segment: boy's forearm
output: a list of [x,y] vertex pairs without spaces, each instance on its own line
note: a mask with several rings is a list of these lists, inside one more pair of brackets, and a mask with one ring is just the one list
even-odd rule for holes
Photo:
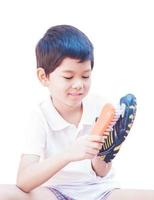
[[101,176],[102,177],[106,175],[107,175],[107,174],[110,170],[112,166],[112,165],[111,161],[110,163],[107,163],[101,160],[99,156],[95,156],[97,157],[93,158],[91,162],[93,170],[94,170],[97,176]]
[[17,181],[17,186],[22,190],[25,192],[29,192],[35,188],[39,186],[45,182],[50,178],[53,176],[60,170],[67,165],[70,161],[66,153],[62,153],[64,154],[58,154],[53,157],[49,158],[38,163],[36,163],[32,164],[24,169],[18,174]]

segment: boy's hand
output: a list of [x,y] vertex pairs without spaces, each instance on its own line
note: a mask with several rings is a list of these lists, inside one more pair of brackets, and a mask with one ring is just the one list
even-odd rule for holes
[[65,152],[67,156],[67,160],[68,158],[70,162],[73,161],[77,161],[87,159],[91,159],[95,157],[99,152],[102,147],[102,145],[104,142],[107,136],[91,135],[85,135],[87,136],[82,136],[80,137],[72,144],[70,146]]

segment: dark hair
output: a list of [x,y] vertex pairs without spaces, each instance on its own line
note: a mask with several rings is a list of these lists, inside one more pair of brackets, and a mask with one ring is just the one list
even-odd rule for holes
[[48,75],[52,72],[60,65],[64,58],[69,57],[75,59],[79,59],[79,62],[83,62],[89,60],[91,61],[91,68],[93,68],[94,63],[93,46],[91,42],[85,34],[78,29],[72,26],[68,25],[57,25],[59,26],[54,26],[47,30],[47,31],[43,37],[39,41],[36,47],[36,53],[37,67],[41,67],[44,68],[46,75]]

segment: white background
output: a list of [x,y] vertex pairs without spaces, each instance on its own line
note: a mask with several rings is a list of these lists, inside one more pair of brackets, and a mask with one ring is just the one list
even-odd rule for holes
[[122,185],[129,188],[135,188],[154,189],[154,132],[153,128],[154,110],[154,97],[153,93],[154,77],[153,73],[154,59],[154,6],[152,0],[142,0],[100,1],[80,0],[76,1],[70,0],[61,1],[37,0],[26,1],[12,0],[0,1],[0,183],[15,183],[17,168],[22,147],[24,123],[25,118],[28,112],[35,103],[47,93],[38,82],[35,73],[35,56],[34,51],[36,43],[48,28],[54,25],[61,24],[70,24],[76,26],[89,36],[95,47],[95,65],[93,73],[93,79],[92,92],[109,98],[116,102],[122,95],[130,92],[135,94],[138,100],[138,110],[136,119],[133,127],[131,133],[113,163],[117,172],[117,179],[121,181]]

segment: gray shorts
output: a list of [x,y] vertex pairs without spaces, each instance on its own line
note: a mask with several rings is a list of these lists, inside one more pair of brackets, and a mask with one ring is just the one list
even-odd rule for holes
[[56,197],[58,200],[76,200],[74,199],[73,199],[61,193],[61,192],[54,188],[48,187],[47,187]]
[[[58,200],[76,200],[74,199],[69,197],[61,193],[61,192],[54,188],[48,187],[47,187],[56,197]],[[116,190],[115,189],[108,191],[104,192],[102,195],[102,199],[100,200],[107,200],[108,196],[113,192],[111,191]]]

